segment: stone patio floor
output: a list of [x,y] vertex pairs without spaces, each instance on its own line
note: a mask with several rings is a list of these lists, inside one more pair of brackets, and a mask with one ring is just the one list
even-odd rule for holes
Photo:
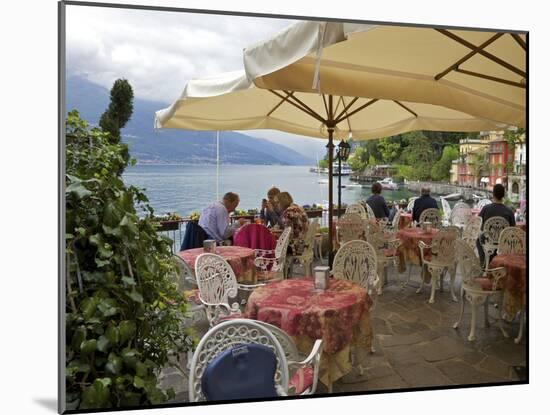
[[[476,335],[477,339],[471,342],[467,340],[470,326],[470,309],[467,302],[462,324],[457,330],[452,327],[459,314],[459,304],[451,300],[448,283],[444,283],[444,292],[436,292],[436,303],[428,304],[430,286],[425,286],[423,292],[416,294],[416,290],[419,286],[419,277],[413,275],[409,284],[403,288],[398,278],[404,281],[407,274],[399,274],[390,267],[387,283],[371,314],[375,337],[375,353],[366,355],[362,364],[365,370],[362,376],[355,370],[333,384],[333,393],[380,391],[424,387],[441,387],[453,385],[480,385],[490,383],[522,381],[514,367],[525,366],[527,349],[525,335],[520,344],[515,344],[513,340],[519,329],[519,321],[503,324],[511,337],[505,339],[495,322],[498,310],[494,306],[489,306],[491,327],[484,327],[483,308],[479,309]],[[163,372],[161,387],[173,387],[177,397],[171,402],[187,402],[187,379],[175,369],[167,369]],[[207,320],[203,319],[194,326],[200,336],[208,330]],[[316,393],[323,394],[329,391],[320,381]],[[458,274],[455,291],[459,293],[460,276]],[[296,268],[295,276],[300,277],[300,270]],[[181,363],[186,364],[186,357],[182,355]],[[418,266],[413,269],[419,271]]]

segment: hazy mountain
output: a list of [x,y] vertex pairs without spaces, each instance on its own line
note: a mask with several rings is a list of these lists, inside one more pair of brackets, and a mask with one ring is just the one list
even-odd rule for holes
[[[166,107],[166,103],[154,102],[135,98],[133,115],[127,125],[122,131],[122,138],[129,146],[132,156],[142,163],[214,163],[216,158],[216,132],[162,129],[154,131],[153,124],[154,111]],[[241,164],[270,164],[303,165],[315,164],[314,159],[303,155],[287,147],[268,140],[230,131],[221,131],[220,136],[220,158],[222,163]],[[68,76],[66,93],[67,111],[76,108],[84,119],[93,125],[97,125],[100,117],[109,104],[109,91],[78,76]]]

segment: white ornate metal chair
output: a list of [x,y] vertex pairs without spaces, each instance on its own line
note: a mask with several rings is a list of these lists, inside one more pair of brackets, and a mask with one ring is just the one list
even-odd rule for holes
[[[346,214],[350,213],[354,213],[359,214],[362,219],[366,219],[368,218],[367,211],[363,205],[359,203],[355,203],[351,204],[347,207],[345,212]],[[367,209],[371,207],[369,205],[369,207]]]
[[496,216],[488,219],[484,223],[480,237],[480,241],[485,257],[485,265],[484,267],[487,271],[489,264],[491,255],[493,255],[498,249],[500,235],[503,230],[509,226],[509,222],[503,217]]
[[[419,242],[422,266],[427,268],[431,275],[431,291],[429,303],[435,303],[435,294],[437,283],[440,282],[440,289],[443,290],[443,278],[447,271],[450,273],[450,289],[452,300],[457,302],[457,298],[454,292],[454,285],[456,273],[456,241],[459,235],[456,229],[448,228],[442,228],[434,237],[430,246],[422,241]],[[417,293],[421,292],[424,282],[422,278],[420,287],[417,291]],[[428,258],[425,252],[426,248],[431,250],[431,254]]]
[[286,227],[278,239],[275,250],[255,250],[256,257],[255,257],[254,262],[256,269],[257,280],[265,283],[286,278],[287,266],[286,258],[292,229],[291,227]]
[[208,320],[211,327],[223,320],[229,318],[233,318],[241,315],[239,304],[235,301],[230,305],[231,299],[236,299],[239,289],[246,291],[250,291],[264,284],[239,284],[231,267],[224,258],[218,255],[209,253],[205,253],[198,256],[195,263],[195,269],[200,300],[205,307]]
[[373,247],[377,252],[378,273],[380,280],[377,289],[377,295],[382,295],[382,287],[387,281],[387,269],[390,264],[392,264],[397,267],[399,258],[398,253],[398,249],[402,242],[400,239],[390,232],[384,232],[382,228],[375,224],[371,224],[367,233],[366,239]]
[[453,209],[458,208],[470,208],[470,206],[464,202],[462,201],[457,201],[453,207]]
[[397,209],[397,210],[391,222],[392,223],[388,223],[388,229],[392,232],[397,232],[399,229],[399,223],[401,215],[403,212],[403,210],[401,209]]
[[457,226],[462,229],[465,227],[469,220],[472,216],[470,207],[465,204],[459,201],[454,207],[451,212],[450,221],[450,225]]
[[441,203],[443,211],[443,216],[442,220],[444,224],[449,224],[450,222],[451,214],[452,210],[451,210],[449,202],[443,197],[441,197]]
[[358,214],[354,213],[346,213],[339,219],[336,226],[337,234],[337,240],[340,245],[352,240],[364,239],[365,227],[365,223]]
[[406,208],[406,211],[410,213],[411,212],[412,212],[414,205],[414,203],[418,197],[412,197],[411,199],[410,197],[408,204]]
[[440,228],[442,224],[441,221],[441,216],[439,210],[434,208],[428,208],[430,209],[425,209],[420,215],[419,219],[419,223],[427,222],[431,223],[433,227]]
[[489,199],[482,199],[480,200],[479,200],[476,206],[477,209],[481,209],[485,206],[492,203],[493,202]]
[[[376,294],[380,281],[378,273],[378,262],[376,250],[370,243],[360,240],[353,240],[342,245],[335,255],[332,268],[332,274],[334,278],[349,280],[357,283],[367,290],[368,295],[373,299],[373,304],[372,309],[374,309],[376,302]],[[371,352],[375,353],[374,344],[371,347]],[[359,365],[360,372],[363,373],[363,368]]]
[[288,255],[287,258],[288,266],[288,270],[286,275],[292,275],[292,271],[294,263],[297,262],[304,267],[305,275],[307,277],[311,277],[313,274],[313,260],[314,254],[315,236],[319,229],[319,222],[316,218],[309,223],[309,224],[304,241],[304,249],[301,255]]
[[513,227],[509,226],[509,227],[504,228],[500,234],[498,243],[497,254],[525,254],[526,250],[526,233],[521,229],[517,227]]
[[[489,297],[499,295],[498,303],[502,306],[502,291],[500,285],[500,280],[506,276],[506,269],[502,267],[488,270],[485,274],[481,268],[479,260],[475,254],[474,249],[463,240],[457,240],[457,259],[461,272],[462,277],[460,314],[456,323],[454,323],[453,328],[457,329],[462,321],[465,304],[465,300],[469,302],[471,307],[471,316],[470,331],[467,340],[472,341],[476,339],[475,333],[476,329],[477,313],[478,306],[483,304],[485,311],[485,327],[489,326],[488,308],[489,302]],[[508,337],[502,326],[502,321],[499,317],[499,326],[503,334]]]
[[318,381],[320,362],[322,351],[322,339],[316,339],[308,356],[306,356],[299,352],[293,339],[284,331],[278,327],[261,321],[255,321],[265,327],[274,335],[281,345],[286,357],[289,369],[289,395],[292,392],[297,395],[311,395],[315,393]]
[[365,203],[365,207],[367,215],[364,219],[371,220],[376,220],[376,217],[374,212],[368,203]]
[[206,399],[202,390],[201,382],[204,371],[212,360],[224,351],[239,345],[256,344],[266,346],[274,352],[277,360],[277,365],[274,379],[277,392],[279,396],[287,396],[289,378],[288,363],[283,348],[275,336],[263,325],[253,320],[243,319],[235,319],[218,324],[210,329],[200,341],[192,359],[189,380],[189,402],[205,401]]
[[476,249],[476,243],[481,231],[482,222],[482,218],[478,216],[471,216],[464,229],[462,233],[462,240],[468,244],[468,246],[474,250]]

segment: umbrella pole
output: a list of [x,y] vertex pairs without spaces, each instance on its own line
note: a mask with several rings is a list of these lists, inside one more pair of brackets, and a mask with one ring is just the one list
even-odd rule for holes
[[328,235],[329,239],[328,243],[329,247],[328,262],[329,267],[332,267],[333,259],[333,211],[334,207],[333,202],[333,150],[334,146],[333,141],[333,137],[334,127],[328,127],[329,140],[327,145],[328,159],[328,187],[329,185],[328,194],[329,203],[328,230]]
[[336,156],[338,160],[338,200],[337,215],[338,219],[340,218],[341,204],[341,159],[339,151],[336,151]]

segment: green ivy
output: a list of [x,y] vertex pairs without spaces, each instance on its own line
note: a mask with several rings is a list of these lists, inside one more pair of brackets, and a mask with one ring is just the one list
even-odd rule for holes
[[147,197],[136,187],[123,185],[120,175],[128,163],[126,145],[112,142],[108,133],[89,128],[76,111],[68,113],[66,129],[66,275],[67,281],[66,336],[66,377],[67,409],[93,409],[158,404],[174,396],[173,390],[163,391],[158,387],[158,376],[163,367],[176,364],[177,356],[193,347],[193,338],[190,331],[183,329],[181,324],[186,312],[186,304],[175,283],[177,269],[171,258],[171,241],[159,235],[152,220],[153,210],[148,204]]

